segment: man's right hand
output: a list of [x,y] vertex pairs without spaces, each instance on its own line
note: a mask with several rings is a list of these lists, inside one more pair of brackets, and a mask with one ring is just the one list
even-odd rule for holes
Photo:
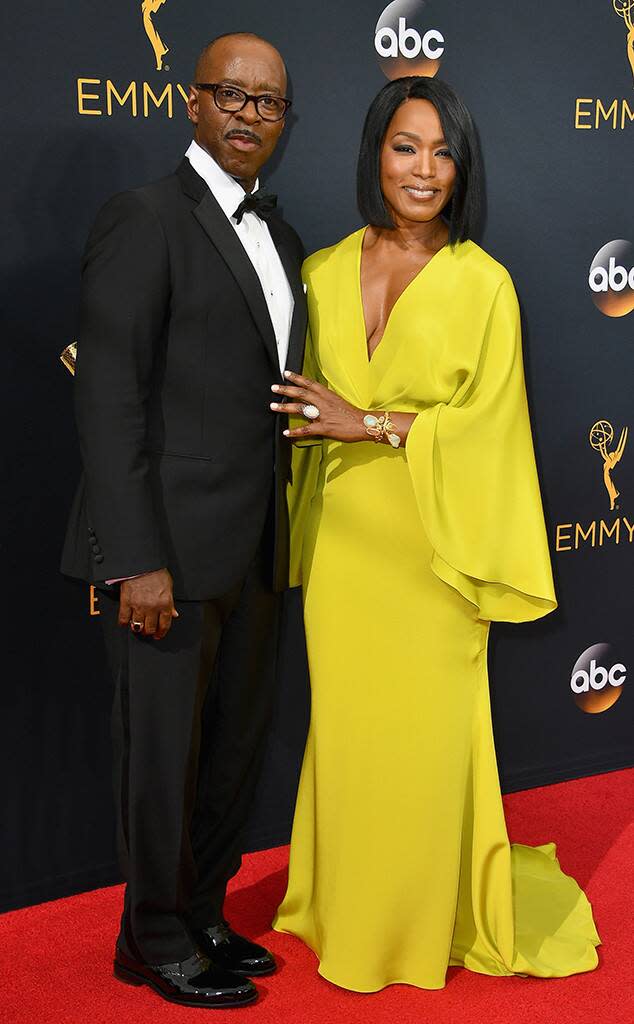
[[173,581],[169,571],[164,568],[123,581],[120,585],[119,625],[131,628],[131,623],[143,623],[142,628],[134,631],[139,635],[150,636],[159,641],[170,629],[173,618],[178,617],[173,600]]

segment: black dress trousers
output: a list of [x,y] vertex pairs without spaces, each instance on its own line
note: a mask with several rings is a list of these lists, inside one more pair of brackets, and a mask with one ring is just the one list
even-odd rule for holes
[[118,595],[105,593],[100,601],[101,619],[116,687],[113,714],[114,780],[118,819],[118,847],[122,871],[127,884],[119,943],[124,951],[153,965],[189,958],[195,947],[188,931],[221,921],[226,884],[241,864],[241,833],[248,814],[265,747],[273,702],[280,596],[271,591],[265,546],[263,542],[244,580],[220,598],[206,601],[176,601],[179,616],[163,640],[140,637],[117,625]]

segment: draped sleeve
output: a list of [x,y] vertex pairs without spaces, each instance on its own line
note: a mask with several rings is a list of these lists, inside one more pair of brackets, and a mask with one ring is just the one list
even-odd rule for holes
[[433,550],[432,568],[436,575],[474,604],[482,620],[518,622],[536,619],[556,609],[556,603],[524,383],[519,308],[512,281],[507,275],[497,289],[488,318],[475,371],[453,400],[426,408],[415,417],[406,442],[406,454],[420,515]]
[[[302,580],[301,568],[303,540],[307,516],[311,502],[316,492],[322,452],[322,438],[308,438],[294,441],[293,445],[291,469],[291,480],[287,487],[287,500],[290,522],[290,554],[289,587],[301,586]],[[324,383],[323,377],[319,370],[309,327],[307,332],[302,374],[310,379]],[[307,421],[301,417],[289,416],[289,425],[291,429],[304,425]]]

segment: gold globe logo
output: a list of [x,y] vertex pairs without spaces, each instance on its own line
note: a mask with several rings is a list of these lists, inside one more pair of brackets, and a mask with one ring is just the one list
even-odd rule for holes
[[393,0],[383,11],[378,20],[375,29],[374,45],[381,69],[388,78],[393,79],[405,76],[416,76],[421,75],[431,77],[437,73],[445,47],[445,41],[441,32],[435,28],[420,29],[421,24],[426,20],[426,0]]
[[627,674],[626,666],[616,660],[611,645],[604,643],[600,643],[591,646],[580,655],[573,668],[570,681],[570,686],[576,705],[586,713],[593,714],[604,712],[614,705],[621,695]]
[[590,428],[589,441],[593,449],[600,453],[603,461],[603,480],[610,499],[610,511],[614,510],[616,501],[620,493],[617,489],[612,479],[612,472],[614,468],[621,459],[626,445],[628,434],[628,428],[624,427],[621,432],[618,443],[615,449],[611,451],[607,450],[614,440],[614,430],[611,423],[605,420],[599,420]]
[[164,44],[153,22],[153,17],[159,9],[168,0],[142,0],[141,9],[143,25],[147,36],[154,52],[156,66],[156,70],[162,70],[163,66],[163,59],[165,54],[169,52],[169,48]]

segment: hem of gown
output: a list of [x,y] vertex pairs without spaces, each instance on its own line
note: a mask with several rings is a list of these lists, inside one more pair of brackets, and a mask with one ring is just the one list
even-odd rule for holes
[[427,991],[442,991],[446,986],[446,981],[438,985],[424,984],[403,978],[396,978],[376,987],[367,988],[363,988],[338,981],[331,977],[323,971],[320,964],[318,968],[318,974],[330,983],[347,991],[355,992],[361,994],[370,994],[377,993],[393,985],[405,985]]
[[294,931],[272,924],[273,930],[279,933],[290,935],[302,942],[314,953],[318,961],[317,973],[328,982],[342,989],[363,994],[370,994],[379,992],[392,985],[400,984],[431,991],[441,990],[446,987],[446,978],[440,985],[424,984],[403,978],[396,978],[379,985],[370,987],[362,987],[339,980],[328,974],[323,967],[320,955],[303,936]]
[[[314,953],[318,961],[317,973],[328,982],[347,991],[357,992],[361,994],[369,994],[379,992],[393,985],[406,985],[428,991],[439,991],[445,988],[447,983],[446,974],[442,983],[438,984],[426,983],[403,977],[394,978],[377,985],[363,987],[358,984],[354,984],[337,979],[324,968],[320,954],[303,936],[296,932],[273,923],[272,927],[275,932],[290,935],[302,942]],[[531,978],[537,981],[555,980],[591,972],[598,967],[598,956],[596,961],[593,965],[586,968],[576,968],[562,973],[542,974],[535,974],[517,971],[501,969],[494,972],[479,968],[475,965],[466,965],[463,961],[452,958],[448,961],[447,968],[459,968],[479,975],[491,977],[513,977],[525,979]]]
[[597,969],[599,964],[597,955],[596,961],[591,965],[587,967],[576,967],[566,971],[560,972],[554,972],[547,974],[541,974],[509,970],[501,970],[497,972],[493,972],[482,969],[474,965],[470,966],[465,965],[463,961],[450,959],[448,966],[461,968],[480,975],[491,977],[508,977],[531,978],[537,981],[544,981],[562,979],[582,974],[589,973]]

